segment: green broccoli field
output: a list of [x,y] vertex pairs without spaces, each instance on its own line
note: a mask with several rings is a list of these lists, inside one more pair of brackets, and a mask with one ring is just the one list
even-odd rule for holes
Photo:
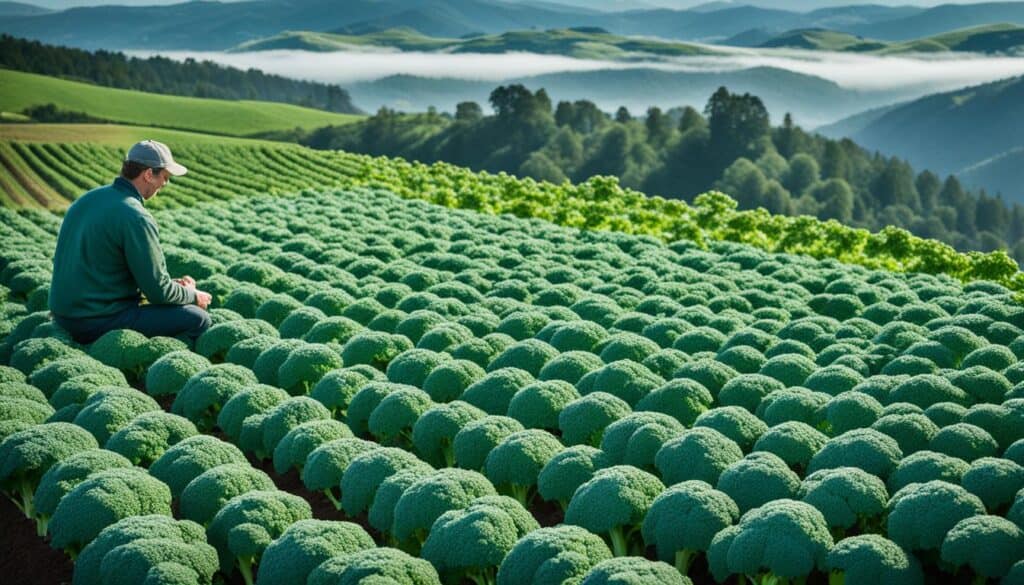
[[[943,256],[926,241],[833,230],[833,240],[801,242],[786,233],[830,228],[736,213],[724,196],[709,195],[694,206],[639,196],[599,178],[582,185],[553,186],[437,165],[265,146],[255,159],[275,174],[232,174],[201,154],[238,152],[195,148],[180,156],[194,170],[152,200],[170,274],[192,276],[214,296],[211,328],[191,347],[182,340],[114,330],[87,347],[74,343],[45,310],[60,214],[37,208],[0,207],[0,489],[37,528],[39,539],[74,561],[74,585],[222,583],[319,585],[359,583],[515,585],[645,583],[835,584],[1024,583],[1024,312],[1012,284],[1021,280],[980,256],[952,255],[942,267],[925,263]],[[90,181],[105,182],[117,170],[89,166],[86,176],[53,170],[100,153],[116,162],[116,151],[95,145],[4,143],[0,148],[67,201]],[[852,244],[845,256],[824,251],[841,240]],[[304,493],[329,501],[326,515]],[[305,489],[282,489],[290,477]]]

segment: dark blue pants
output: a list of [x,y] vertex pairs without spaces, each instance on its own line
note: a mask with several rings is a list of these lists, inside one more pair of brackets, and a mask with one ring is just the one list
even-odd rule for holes
[[137,331],[149,337],[158,336],[187,338],[191,343],[211,326],[211,319],[207,311],[195,305],[140,305],[110,316],[82,319],[70,319],[54,316],[55,321],[72,335],[75,341],[82,343],[91,343],[109,331],[120,329],[129,329]]

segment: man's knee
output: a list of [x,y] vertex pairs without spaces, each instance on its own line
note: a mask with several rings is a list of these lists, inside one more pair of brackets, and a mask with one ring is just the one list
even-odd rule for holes
[[207,311],[195,305],[189,305],[184,307],[189,317],[189,329],[187,333],[192,337],[197,337],[210,328],[212,324],[212,319]]

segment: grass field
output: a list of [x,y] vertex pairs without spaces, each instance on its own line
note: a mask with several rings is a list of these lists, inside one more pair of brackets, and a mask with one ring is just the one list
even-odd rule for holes
[[360,116],[339,114],[285,104],[254,101],[231,101],[151,94],[143,92],[108,88],[33,74],[4,70],[0,70],[0,112],[16,113],[32,106],[52,103],[62,110],[82,112],[98,118],[118,122],[238,136],[245,136],[265,132],[343,124],[359,120]]

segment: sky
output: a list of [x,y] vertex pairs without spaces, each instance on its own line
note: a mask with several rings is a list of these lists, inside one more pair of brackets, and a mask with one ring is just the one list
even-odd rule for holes
[[[605,9],[628,9],[643,5],[676,8],[686,8],[705,3],[709,0],[563,0],[565,4]],[[865,0],[861,3],[856,0],[781,0],[781,2],[771,2],[756,0],[752,2],[761,5],[779,4],[788,1],[800,4],[808,4],[814,7],[836,6],[863,3],[929,6],[954,3],[959,4],[977,3],[983,0]],[[184,0],[18,0],[23,2],[53,9],[63,9],[73,7],[105,4],[136,5],[175,4]],[[558,3],[560,0],[547,0],[545,1]],[[219,0],[223,1],[239,1],[237,0]],[[529,0],[517,0],[521,2]]]

